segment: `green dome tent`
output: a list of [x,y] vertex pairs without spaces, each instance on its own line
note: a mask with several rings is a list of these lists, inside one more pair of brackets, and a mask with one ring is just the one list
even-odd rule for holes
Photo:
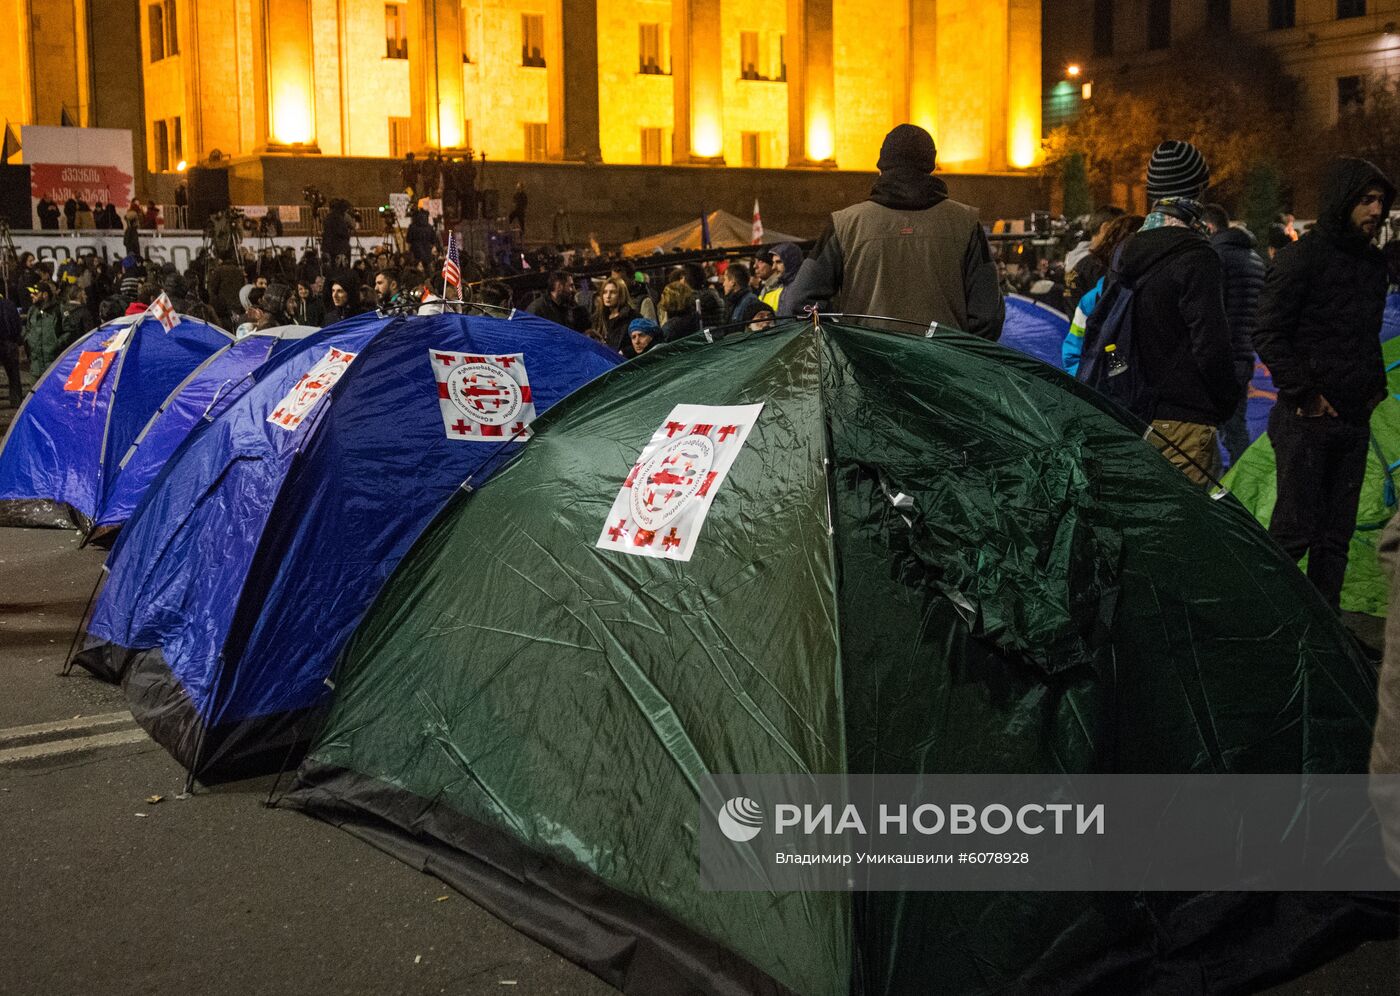
[[[1400,337],[1382,343],[1388,382],[1388,396],[1371,416],[1372,454],[1368,463],[1358,508],[1357,527],[1350,544],[1348,567],[1341,597],[1342,610],[1386,617],[1390,585],[1376,555],[1381,532],[1397,509],[1397,495],[1394,477],[1400,467]],[[1255,441],[1221,481],[1265,527],[1270,523],[1276,497],[1276,472],[1274,452],[1267,433]]]
[[1305,894],[703,892],[697,868],[701,777],[708,772],[995,773],[1046,772],[1364,772],[1375,708],[1375,674],[1315,593],[1235,501],[1198,491],[1088,389],[1012,350],[952,332],[929,338],[838,325],[785,322],[767,332],[678,341],[604,375],[538,420],[532,445],[478,492],[458,494],[405,558],[341,659],[334,706],[286,802],[341,825],[448,883],[625,991],[982,992],[1098,986],[1125,992],[1177,979],[1228,991],[1363,939],[1375,922],[1344,897]]

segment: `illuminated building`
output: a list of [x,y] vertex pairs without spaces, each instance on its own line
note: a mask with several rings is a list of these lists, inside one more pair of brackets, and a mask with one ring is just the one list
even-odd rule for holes
[[[1040,0],[197,0],[0,0],[0,22],[17,26],[21,43],[0,96],[10,123],[59,124],[60,107],[87,108],[97,97],[94,74],[103,73],[103,100],[128,114],[72,112],[73,123],[130,128],[136,133],[138,188],[168,203],[180,163],[226,167],[235,203],[297,203],[306,183],[373,205],[399,181],[394,161],[410,151],[486,152],[504,204],[517,178],[534,185],[531,210],[549,212],[561,205],[604,237],[631,237],[638,203],[648,203],[647,222],[677,221],[706,204],[746,215],[756,195],[791,225],[814,228],[827,211],[865,195],[885,132],[908,119],[934,132],[942,171],[964,175],[954,194],[1011,216],[1026,213],[1040,201]],[[591,164],[586,183],[574,167]],[[783,176],[781,188],[762,177]]]

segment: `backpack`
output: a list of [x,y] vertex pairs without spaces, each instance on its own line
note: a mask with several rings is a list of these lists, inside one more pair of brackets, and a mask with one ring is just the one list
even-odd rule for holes
[[1091,386],[1144,422],[1152,421],[1157,401],[1156,393],[1146,374],[1134,338],[1134,300],[1137,287],[1150,275],[1177,254],[1169,253],[1133,280],[1126,279],[1121,270],[1121,258],[1131,238],[1116,249],[1099,301],[1088,321],[1077,379]]

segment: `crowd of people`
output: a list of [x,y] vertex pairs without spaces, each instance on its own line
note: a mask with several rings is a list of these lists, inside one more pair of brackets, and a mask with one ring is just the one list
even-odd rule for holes
[[[19,400],[21,351],[35,377],[67,346],[103,321],[145,309],[163,292],[180,312],[241,332],[287,324],[324,326],[371,310],[386,314],[441,310],[452,297],[489,310],[519,308],[585,334],[628,358],[705,329],[758,328],[815,307],[923,324],[937,323],[996,340],[1002,331],[1005,293],[1026,292],[1073,315],[1062,356],[1066,370],[1109,394],[1153,428],[1147,437],[1188,476],[1204,484],[1220,476],[1219,438],[1233,460],[1248,443],[1244,404],[1257,353],[1272,371],[1279,398],[1269,422],[1278,461],[1278,501],[1271,530],[1285,551],[1309,558],[1308,572],[1330,603],[1337,605],[1366,457],[1368,414],[1386,394],[1378,337],[1391,272],[1376,240],[1387,224],[1395,192],[1389,179],[1362,160],[1341,160],[1321,193],[1319,218],[1300,239],[1289,216],[1282,217],[1260,253],[1251,234],[1205,197],[1211,173],[1203,153],[1185,141],[1163,142],[1145,165],[1150,209],[1142,216],[1108,205],[1089,215],[1079,240],[1065,240],[1063,258],[1043,252],[1033,263],[993,245],[975,210],[952,200],[936,169],[936,147],[924,129],[901,124],[886,137],[878,163],[879,177],[868,199],[837,212],[808,254],[790,243],[721,259],[604,263],[578,253],[574,266],[447,287],[443,283],[444,246],[426,211],[417,208],[403,237],[352,259],[354,223],[347,202],[330,202],[319,247],[256,250],[216,236],[183,273],[132,253],[115,263],[90,255],[55,266],[27,254],[12,262],[0,312],[0,346],[14,403]],[[405,163],[403,180],[409,193],[464,194],[454,213],[476,214],[474,166],[431,158]],[[124,219],[130,229],[152,220],[134,204]],[[513,213],[523,229],[526,204],[522,188]],[[53,221],[58,205],[41,205],[43,217]],[[897,221],[900,239],[886,237]]]

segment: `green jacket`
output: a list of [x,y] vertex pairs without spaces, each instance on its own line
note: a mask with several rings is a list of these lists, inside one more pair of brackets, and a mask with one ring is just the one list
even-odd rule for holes
[[59,306],[55,301],[42,306],[33,304],[26,314],[24,338],[29,356],[31,371],[36,378],[51,365],[58,355],[61,330],[61,314]]

